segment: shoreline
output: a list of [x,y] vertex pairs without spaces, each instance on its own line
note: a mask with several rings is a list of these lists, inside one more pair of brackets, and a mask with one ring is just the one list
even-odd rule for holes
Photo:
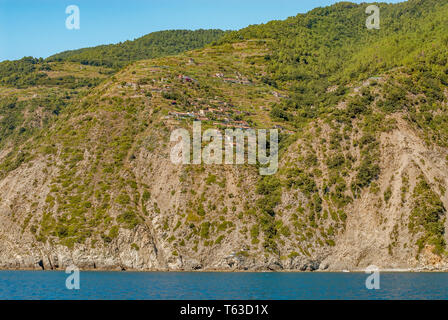
[[[322,270],[311,271],[285,270],[219,270],[215,269],[205,270],[164,270],[160,269],[156,270],[151,270],[131,269],[121,270],[117,268],[104,269],[94,268],[80,268],[79,272],[103,272],[126,273],[285,273],[318,274],[332,274],[336,273],[347,274],[368,274],[372,273],[364,270],[359,269],[355,270],[328,270],[330,271]],[[448,269],[438,269],[434,270],[418,269],[395,269],[388,268],[377,270],[381,273],[448,273]],[[65,269],[58,268],[54,269],[21,268],[16,269],[8,268],[0,268],[0,272],[9,271],[20,271],[53,272],[65,272]]]

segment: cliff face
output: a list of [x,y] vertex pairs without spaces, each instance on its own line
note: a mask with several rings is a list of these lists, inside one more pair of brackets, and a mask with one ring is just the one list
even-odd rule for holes
[[[381,174],[377,183],[380,191],[376,193],[366,191],[347,208],[347,219],[344,227],[334,237],[335,246],[325,245],[321,247],[313,240],[297,241],[298,233],[280,237],[279,254],[267,254],[262,244],[254,244],[249,232],[259,223],[257,219],[249,215],[240,216],[247,201],[249,208],[256,208],[256,194],[252,191],[257,175],[255,170],[234,168],[205,168],[204,172],[194,172],[192,181],[179,182],[186,169],[172,164],[166,157],[159,158],[145,149],[139,151],[132,167],[138,181],[149,185],[151,196],[146,209],[148,214],[141,223],[131,230],[121,227],[117,236],[109,242],[101,243],[102,239],[92,245],[94,235],[83,243],[76,243],[71,247],[55,243],[38,241],[28,226],[40,219],[39,207],[44,206],[54,172],[42,173],[46,161],[35,159],[27,168],[17,169],[2,180],[0,186],[2,202],[1,209],[0,256],[1,268],[12,269],[62,269],[72,264],[84,269],[129,270],[282,270],[361,270],[372,264],[387,269],[413,269],[446,270],[446,258],[433,253],[431,245],[425,246],[417,259],[418,248],[416,236],[410,233],[408,226],[413,205],[412,192],[422,174],[446,207],[448,199],[439,189],[447,183],[446,150],[427,147],[401,119],[397,128],[381,136]],[[215,211],[208,211],[205,217],[195,216],[190,204],[195,201],[192,190],[205,195],[207,200],[213,202],[223,196],[234,195],[231,199],[224,199]],[[297,201],[296,189],[282,195],[283,220],[286,227],[296,229],[290,217],[297,211]],[[207,237],[192,235],[191,223],[196,226],[209,219],[218,221]],[[31,222],[25,228],[23,221],[31,210],[29,199],[30,194],[42,200],[35,208]],[[216,172],[220,179],[226,179],[224,187],[207,184],[208,171]],[[290,255],[303,246],[314,250],[308,254]],[[393,192],[388,204],[383,201],[383,194],[389,187]],[[230,208],[237,202],[236,210],[223,214],[223,208]],[[403,184],[403,176],[409,177],[408,187]],[[121,211],[117,209],[109,214],[118,216]],[[186,217],[178,213],[191,211]],[[222,227],[228,222],[230,227]],[[156,202],[159,209],[153,208]],[[210,238],[211,244],[205,243]]]
[[[33,156],[3,177],[0,183],[1,212],[0,263],[1,268],[64,268],[70,264],[89,269],[182,270],[327,270],[362,269],[372,264],[382,268],[446,268],[446,258],[429,242],[419,246],[418,240],[426,230],[408,227],[419,196],[415,194],[418,183],[425,181],[433,201],[440,199],[442,206],[440,220],[445,228],[444,211],[448,201],[445,190],[448,179],[446,167],[447,149],[425,142],[421,133],[405,120],[403,114],[384,115],[375,135],[366,139],[368,116],[353,120],[351,128],[323,119],[311,123],[301,131],[284,133],[288,142],[281,152],[278,174],[261,178],[256,167],[249,165],[176,165],[170,161],[170,133],[177,128],[191,128],[192,120],[180,120],[172,112],[196,112],[215,105],[233,116],[246,112],[254,119],[251,126],[270,129],[269,104],[283,98],[255,78],[249,84],[229,83],[214,73],[245,57],[263,57],[267,47],[249,43],[233,44],[232,54],[223,53],[212,63],[208,56],[216,56],[217,49],[193,52],[185,56],[136,63],[101,85],[70,107],[69,115],[56,121],[43,136],[31,140],[23,149]],[[378,176],[360,190],[341,186],[356,180],[363,158],[377,153]],[[257,64],[258,70],[250,70],[244,65],[227,72],[236,80],[249,72],[263,74],[264,64]],[[190,74],[197,82],[183,81],[178,74]],[[354,90],[345,100],[354,99],[363,95]],[[371,90],[381,95],[381,84]],[[347,108],[347,101],[341,101],[338,108]],[[211,81],[214,93],[206,92]],[[334,173],[344,171],[343,180]],[[389,82],[387,74],[380,83]],[[261,126],[255,119],[264,119]]]
[[[176,56],[136,62],[111,76],[101,68],[80,66],[73,63],[49,62],[50,76],[82,72],[84,77],[103,80],[99,85],[71,88],[43,85],[20,88],[0,88],[0,120],[4,128],[0,142],[0,269],[62,269],[73,264],[83,269],[120,270],[275,270],[313,271],[362,270],[372,264],[383,269],[447,270],[448,266],[446,247],[447,236],[448,134],[446,130],[448,90],[446,51],[440,50],[443,41],[426,44],[426,51],[417,53],[417,65],[406,65],[413,53],[399,66],[389,67],[368,45],[362,53],[373,56],[378,73],[374,78],[361,73],[355,78],[353,65],[345,66],[350,79],[332,84],[318,64],[325,55],[320,50],[311,55],[303,42],[280,43],[268,37],[257,26],[232,36],[233,40]],[[279,166],[276,175],[260,176],[258,165],[175,164],[170,160],[172,131],[182,128],[191,131],[194,119],[202,121],[202,129],[239,127],[257,129],[277,128],[280,133]],[[334,10],[357,10],[363,15],[362,7],[340,4]],[[311,22],[299,16],[296,23],[309,31]],[[274,23],[265,26],[270,37],[277,36]],[[316,10],[314,24],[328,16]],[[296,26],[288,19],[282,31]],[[352,63],[359,62],[361,53],[355,52]],[[362,60],[359,65],[367,73],[368,68]],[[344,77],[333,70],[332,78]],[[412,0],[409,5],[423,5]]]

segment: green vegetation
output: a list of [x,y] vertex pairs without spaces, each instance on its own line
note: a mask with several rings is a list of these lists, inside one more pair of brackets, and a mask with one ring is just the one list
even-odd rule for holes
[[104,45],[96,47],[63,52],[49,57],[46,61],[68,61],[80,63],[84,65],[103,66],[114,68],[120,68],[133,61],[149,59],[172,55],[191,50],[201,48],[210,43],[217,40],[226,33],[220,30],[199,30],[195,31],[185,30],[169,30],[152,33],[131,41],[127,41],[118,44]]
[[415,187],[413,196],[414,200],[414,207],[411,213],[409,225],[409,230],[414,234],[418,235],[417,244],[420,252],[427,244],[433,246],[433,252],[439,255],[445,252],[446,244],[444,238],[445,230],[444,226],[446,210],[440,199],[428,184],[423,176],[420,176],[417,186]]
[[100,83],[103,77],[99,76],[95,77],[80,77],[72,74],[50,77],[49,73],[53,71],[53,64],[46,63],[42,58],[38,59],[31,57],[25,57],[20,60],[12,61],[5,61],[0,63],[0,85],[4,86],[22,88],[41,85],[42,86],[55,86],[63,88],[73,89],[81,87],[93,87]]
[[[293,94],[290,100],[285,101],[283,108],[274,108],[273,116],[291,121],[297,125],[307,119],[317,117],[327,106],[334,105],[346,92],[345,85],[356,81],[365,79],[388,71],[394,68],[405,66],[433,75],[432,80],[428,79],[429,84],[424,86],[432,91],[440,85],[440,81],[447,84],[446,57],[442,49],[446,44],[448,27],[444,22],[448,9],[444,1],[429,0],[425,1],[410,1],[398,4],[379,4],[381,12],[381,29],[377,31],[369,30],[365,27],[365,5],[359,5],[347,2],[342,2],[329,7],[315,9],[305,14],[300,14],[283,21],[273,21],[266,24],[252,26],[226,35],[218,42],[223,43],[254,39],[269,39],[274,53],[265,57],[269,65],[269,75],[265,76],[264,81],[275,87],[281,88],[285,87]],[[394,110],[404,104],[399,101],[404,98],[403,93],[397,90],[386,96]],[[363,111],[363,105],[350,105],[352,115]],[[336,91],[327,89],[336,85]],[[421,52],[431,52],[422,56]]]
[[[385,151],[382,134],[397,128],[398,121],[413,128],[430,145],[448,146],[447,87],[448,83],[447,24],[448,5],[436,0],[412,1],[393,5],[380,4],[382,15],[381,30],[366,30],[365,6],[345,2],[286,19],[227,33],[217,30],[157,32],[133,41],[60,53],[45,60],[30,58],[0,63],[0,148],[0,178],[21,167],[39,171],[36,187],[49,185],[41,199],[25,199],[39,204],[21,218],[23,232],[29,228],[36,239],[45,243],[60,243],[71,247],[79,243],[109,245],[124,231],[152,228],[173,246],[172,256],[183,256],[185,249],[200,252],[223,244],[231,233],[245,240],[250,250],[264,250],[264,254],[293,259],[299,255],[312,256],[319,247],[334,246],[338,234],[344,231],[353,208],[366,192],[373,192],[389,206],[394,206],[392,186],[381,193],[381,161]],[[203,128],[225,128],[230,123],[257,128],[280,128],[280,168],[275,176],[257,176],[253,165],[221,168],[197,165],[178,168],[160,165],[167,162],[170,131],[175,127],[190,127],[192,115],[203,118]],[[431,244],[438,255],[444,252],[444,207],[438,196],[422,177],[412,192],[412,179],[403,174],[401,194],[403,208],[411,208],[409,227],[420,250]],[[391,255],[397,244],[400,227],[396,224],[391,234]],[[442,179],[437,188],[442,193],[446,192]],[[245,248],[238,256],[250,256]],[[138,244],[132,243],[130,248],[139,251]]]

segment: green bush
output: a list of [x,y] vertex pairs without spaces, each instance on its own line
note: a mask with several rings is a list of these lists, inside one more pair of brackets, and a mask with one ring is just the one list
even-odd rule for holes
[[138,216],[135,212],[131,211],[126,211],[125,213],[121,214],[117,217],[117,222],[121,223],[122,224],[127,228],[130,229],[134,229],[140,222],[140,220]]

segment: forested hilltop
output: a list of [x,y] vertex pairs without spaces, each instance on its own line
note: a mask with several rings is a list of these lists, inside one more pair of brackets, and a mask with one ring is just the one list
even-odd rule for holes
[[221,30],[201,30],[196,31],[186,30],[173,30],[154,32],[132,41],[126,41],[122,43],[109,45],[104,45],[95,47],[63,52],[49,57],[46,61],[66,61],[77,62],[87,65],[104,66],[114,68],[120,68],[133,61],[156,58],[176,54],[190,50],[201,48],[208,44],[217,40],[226,33]]
[[[0,266],[7,268],[39,268],[39,262],[46,268],[62,268],[72,263],[82,268],[157,270],[359,270],[373,264],[380,267],[422,270],[448,270],[446,209],[448,205],[448,0],[412,0],[397,4],[380,4],[381,29],[366,29],[366,4],[340,3],[286,19],[230,32],[212,31],[155,33],[128,43],[70,51],[42,60],[31,58],[0,64]],[[201,120],[203,128],[279,129],[280,133],[279,171],[273,176],[260,176],[256,165],[176,165],[170,162],[170,133],[177,128],[191,129],[192,120]]]
[[[0,85],[15,87],[24,87],[32,85],[60,85],[71,88],[97,85],[101,80],[102,76],[96,77],[80,77],[73,73],[73,68],[69,68],[63,75],[56,77],[49,76],[49,72],[54,70],[61,71],[64,67],[60,64],[64,62],[76,63],[86,66],[95,66],[100,74],[110,75],[126,65],[135,61],[173,55],[186,51],[201,48],[223,36],[226,32],[219,30],[200,30],[195,31],[185,30],[170,30],[151,33],[135,40],[116,44],[106,45],[63,52],[52,56],[46,59],[27,57],[14,61],[4,61],[0,63]],[[80,66],[77,70],[83,70]]]
[[384,73],[399,67],[406,67],[414,73],[441,84],[447,84],[446,51],[448,43],[447,0],[411,0],[397,4],[376,4],[380,9],[380,30],[367,30],[365,23],[367,15],[365,12],[367,5],[359,5],[348,2],[341,2],[330,7],[314,9],[308,13],[295,16],[283,21],[273,21],[266,24],[253,26],[226,35],[218,42],[225,43],[254,39],[263,39],[272,40],[273,55],[266,56],[269,66],[269,71],[264,81],[273,86],[287,86],[293,93],[290,103],[307,114],[316,113],[308,109],[312,106],[316,107],[327,102],[335,102],[331,98],[334,94],[327,89],[335,84],[341,88],[351,83]]

